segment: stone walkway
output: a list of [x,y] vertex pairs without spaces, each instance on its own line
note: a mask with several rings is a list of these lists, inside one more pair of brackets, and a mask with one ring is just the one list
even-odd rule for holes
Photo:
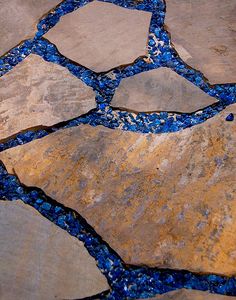
[[0,239],[0,298],[5,300],[104,299],[215,300],[236,299],[236,207],[234,202],[236,193],[236,127],[234,118],[236,113],[236,0],[217,1],[147,0],[97,0],[33,1],[13,0],[0,4]]

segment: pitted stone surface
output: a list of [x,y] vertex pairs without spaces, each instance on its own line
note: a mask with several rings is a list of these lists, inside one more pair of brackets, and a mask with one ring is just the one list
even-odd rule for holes
[[71,74],[64,68],[55,64],[47,62],[35,55],[31,55],[0,79],[0,140],[28,128],[43,125],[50,125],[76,117],[87,112],[96,106],[95,99],[95,94],[92,89]]
[[106,71],[116,66],[131,63],[140,56],[147,54],[146,47],[150,22],[151,18],[151,13],[140,11],[127,9],[108,3],[103,3],[98,1],[94,1],[79,9],[65,16],[63,16],[59,23],[48,32],[45,37],[55,44],[60,52],[67,57],[97,72]]
[[0,201],[0,241],[1,245],[0,250],[0,298],[6,300],[16,299],[20,300],[65,299],[74,299],[80,297],[85,297],[93,295],[109,288],[105,278],[98,269],[95,262],[85,249],[82,243],[43,217],[35,210],[19,201],[13,203]]
[[14,47],[18,44],[23,40],[33,37],[36,31],[37,23],[40,18],[50,10],[61,2],[61,0],[26,0],[11,0],[3,1],[5,0],[0,0],[0,56]]
[[204,0],[191,0],[187,1],[183,0],[166,0],[167,7],[166,12],[166,21],[167,28],[171,34],[171,40],[176,50],[184,61],[191,66],[201,71],[212,84],[217,83],[232,83],[236,82],[236,30],[236,0],[216,0],[212,1]]
[[180,290],[172,292],[149,299],[152,300],[231,300],[236,299],[236,297],[232,297],[214,294],[211,294],[207,292],[198,291],[194,290],[186,290],[182,289],[184,290]]
[[192,112],[205,107],[217,101],[217,100],[209,96],[193,84],[170,69],[164,68],[160,68],[158,69],[146,72],[124,79],[121,83],[117,90],[111,103],[112,106],[116,107],[129,109],[135,111],[140,111],[144,112],[153,111],[169,111],[188,112]]
[[235,202],[236,188],[236,122],[226,122],[225,117],[231,112],[236,113],[236,105],[232,105],[217,116],[200,125],[172,134],[155,135],[151,134],[142,134],[85,125],[52,134],[42,139],[0,153],[0,157],[10,173],[14,170],[23,184],[41,187],[48,195],[67,206],[79,211],[94,228],[127,263],[181,269],[187,269],[197,272],[235,274],[236,266],[236,206]]

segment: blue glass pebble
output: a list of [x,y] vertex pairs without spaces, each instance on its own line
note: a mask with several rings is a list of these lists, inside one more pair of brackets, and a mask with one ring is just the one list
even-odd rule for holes
[[226,117],[226,121],[230,121],[228,122],[234,121],[234,115],[235,114],[231,113]]

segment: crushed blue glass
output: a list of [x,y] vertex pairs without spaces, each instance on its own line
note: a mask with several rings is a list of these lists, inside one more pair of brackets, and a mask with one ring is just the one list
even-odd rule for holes
[[235,114],[231,113],[226,117],[226,121],[232,122],[233,120],[234,122],[234,115]]
[[33,40],[26,40],[24,42],[12,49],[7,53],[1,57],[0,58],[0,77],[4,75],[12,69],[20,62],[22,61],[31,53],[33,45],[34,45]]
[[[0,58],[0,76],[4,75],[31,54],[39,55],[46,61],[55,63],[67,69],[76,77],[92,88],[96,93],[97,108],[86,114],[66,122],[58,123],[53,126],[35,130],[27,130],[5,140],[0,143],[0,151],[27,143],[44,137],[54,132],[83,124],[94,126],[101,125],[113,129],[117,128],[135,132],[161,134],[160,133],[176,132],[200,124],[213,117],[230,105],[236,102],[236,84],[223,84],[211,85],[202,73],[188,66],[178,55],[171,45],[169,33],[163,27],[166,9],[164,0],[101,0],[99,1],[112,3],[126,8],[147,11],[153,13],[149,30],[148,53],[148,58],[140,57],[134,62],[126,66],[118,67],[106,73],[96,73],[89,69],[74,62],[60,54],[55,46],[43,38],[44,34],[59,22],[62,16],[82,7],[93,0],[65,0],[38,23],[38,30],[34,39],[25,41]],[[0,168],[0,199],[12,201],[20,199],[25,203],[33,207],[49,220],[83,242],[89,253],[96,259],[98,267],[106,277],[111,288],[110,293],[101,294],[99,299],[128,299],[147,298],[155,295],[182,288],[195,289],[223,295],[236,296],[236,278],[217,275],[211,275],[195,274],[187,271],[163,270],[155,268],[137,267],[125,265],[119,256],[109,247],[86,221],[76,212],[63,206],[47,196],[39,188],[31,188],[23,186],[15,176],[9,174],[1,163]],[[209,95],[216,98],[218,102],[201,110],[191,113],[168,112],[138,113],[116,109],[111,106],[112,98],[121,81],[128,77],[162,67],[168,67],[191,82]],[[226,117],[226,121],[233,121],[234,115],[230,114]]]
[[102,239],[80,214],[73,210],[64,206],[48,196],[39,188],[23,186],[16,176],[8,173],[3,163],[0,163],[0,199],[10,201],[22,200],[26,204],[32,206],[46,218],[62,229],[67,231],[70,235],[75,237],[82,241],[88,252],[96,261],[98,267],[106,277],[111,289],[109,294],[104,295],[104,299],[110,299],[114,300],[146,298],[183,288],[190,289],[195,289],[212,293],[232,296],[236,296],[236,277],[229,277],[212,274],[198,274],[183,270],[175,270],[141,267],[137,267],[130,265],[126,265],[118,255]]

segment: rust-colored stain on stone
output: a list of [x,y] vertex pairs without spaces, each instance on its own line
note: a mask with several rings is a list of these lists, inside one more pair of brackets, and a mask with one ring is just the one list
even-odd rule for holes
[[0,56],[14,47],[18,44],[23,40],[33,37],[36,31],[36,26],[40,18],[50,10],[62,1],[60,0],[10,0],[4,1],[0,1]]
[[0,201],[0,241],[1,245],[0,250],[0,300],[41,300],[64,299],[74,299],[80,297],[91,296],[109,288],[105,278],[98,269],[94,260],[85,249],[83,244],[77,239],[69,235],[64,231],[43,217],[35,210],[19,201],[13,203],[9,202]]
[[117,90],[111,103],[112,106],[131,110],[144,112],[145,111],[167,111],[190,112],[196,111],[218,101],[214,98],[209,96],[193,84],[170,69],[166,68],[158,68],[160,69],[153,70],[136,75],[132,77],[126,78],[122,81]]
[[236,112],[236,105],[233,105],[217,116],[200,125],[177,133],[159,135],[134,133],[108,129],[99,126],[94,128],[84,124],[76,128],[63,130],[31,143],[2,152],[0,158],[11,172],[15,171],[23,184],[41,187],[49,196],[81,213],[94,228],[127,263],[181,269],[187,269],[198,272],[207,272],[228,274],[236,274],[236,207],[235,203],[236,187],[236,152],[236,124],[224,121],[229,112]]
[[83,114],[96,107],[95,96],[95,92],[81,81],[75,77],[66,69],[55,64],[44,61],[41,57],[35,55],[31,55],[0,79],[0,139],[10,136],[28,128],[43,125],[47,126],[71,119]]
[[80,9],[62,17],[59,23],[44,36],[55,44],[60,52],[67,57],[97,72],[103,72],[120,65],[132,63],[138,57],[147,54],[146,46],[148,37],[149,28],[151,17],[151,13],[142,11],[129,10],[110,3],[104,3],[97,1],[93,1]]
[[217,83],[232,83],[236,82],[236,30],[236,0],[215,0],[211,1],[207,0],[166,0],[167,9],[166,10],[166,17],[165,21],[167,28],[171,35],[171,40],[178,53],[185,62],[191,66],[201,71],[212,84]]

